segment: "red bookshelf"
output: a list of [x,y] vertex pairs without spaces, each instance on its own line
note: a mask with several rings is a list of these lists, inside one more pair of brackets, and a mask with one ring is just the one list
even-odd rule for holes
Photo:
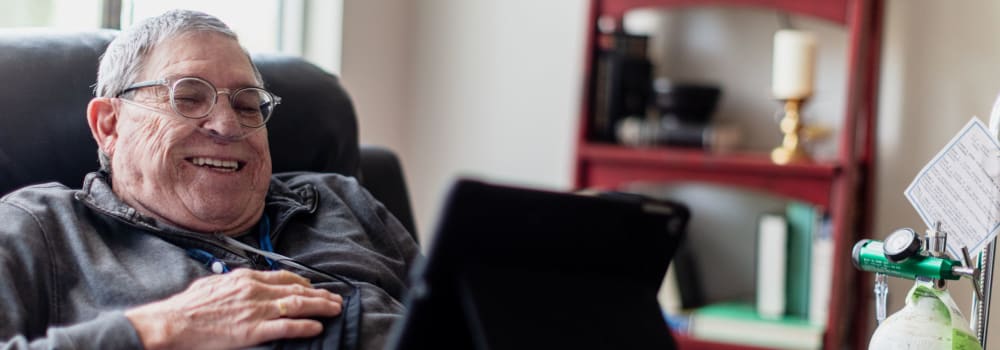
[[673,333],[673,335],[677,344],[680,349],[689,350],[769,350],[766,348],[755,347],[753,346],[727,344],[721,343],[709,342],[693,338],[683,334],[677,333]]
[[[700,182],[749,188],[809,202],[828,209],[834,229],[834,268],[827,329],[824,341],[824,349],[865,348],[867,323],[865,298],[870,292],[869,283],[850,264],[850,248],[857,239],[870,234],[878,66],[883,0],[591,0],[584,70],[584,87],[575,158],[575,185],[579,188],[614,188],[636,182],[669,184]],[[594,96],[593,76],[594,72],[598,18],[614,18],[620,25],[626,11],[639,8],[677,8],[686,6],[736,6],[765,8],[823,19],[841,26],[848,32],[846,72],[847,89],[843,122],[838,135],[839,147],[836,159],[824,162],[780,166],[772,163],[766,153],[742,153],[712,154],[704,151],[678,148],[635,148],[588,140],[589,127],[592,116],[590,96]],[[711,343],[676,333],[680,349],[711,349],[750,350],[756,347]]]

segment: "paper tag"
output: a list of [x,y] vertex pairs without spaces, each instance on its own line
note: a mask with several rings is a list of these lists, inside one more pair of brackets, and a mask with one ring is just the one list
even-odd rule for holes
[[956,258],[961,257],[961,247],[968,247],[970,255],[974,256],[997,235],[1000,224],[1000,143],[977,118],[973,117],[966,125],[917,175],[904,194],[929,228],[940,220],[942,230],[948,234],[948,251]]

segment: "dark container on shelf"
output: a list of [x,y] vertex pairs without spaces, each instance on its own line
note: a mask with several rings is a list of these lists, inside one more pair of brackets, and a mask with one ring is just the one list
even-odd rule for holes
[[674,82],[662,78],[656,80],[653,87],[657,110],[662,117],[675,120],[680,123],[686,124],[703,125],[709,123],[718,103],[721,93],[721,89],[718,85]]

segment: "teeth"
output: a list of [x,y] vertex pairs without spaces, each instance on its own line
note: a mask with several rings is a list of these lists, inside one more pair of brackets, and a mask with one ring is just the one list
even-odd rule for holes
[[218,168],[222,168],[225,170],[231,170],[235,171],[238,167],[238,162],[236,161],[223,160],[203,157],[195,157],[190,160],[194,165],[199,166],[209,166]]

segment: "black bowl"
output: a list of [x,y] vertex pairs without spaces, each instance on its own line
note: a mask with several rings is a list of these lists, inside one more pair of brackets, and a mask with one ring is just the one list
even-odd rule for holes
[[656,81],[654,85],[655,103],[661,116],[665,118],[673,118],[682,123],[701,124],[707,124],[711,119],[721,94],[721,88],[715,85],[671,82],[661,79]]

